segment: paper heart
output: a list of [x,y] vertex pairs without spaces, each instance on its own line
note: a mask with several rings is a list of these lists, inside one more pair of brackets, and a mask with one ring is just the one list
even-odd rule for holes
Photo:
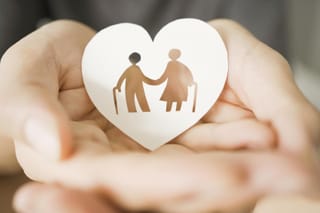
[[195,19],[179,19],[168,24],[159,31],[153,41],[147,31],[139,25],[124,23],[108,27],[97,33],[88,44],[84,52],[82,64],[83,79],[87,91],[92,101],[100,112],[111,122],[123,132],[140,144],[148,149],[153,150],[168,142],[195,124],[211,108],[218,98],[225,84],[228,69],[227,52],[223,42],[217,31],[205,22]]

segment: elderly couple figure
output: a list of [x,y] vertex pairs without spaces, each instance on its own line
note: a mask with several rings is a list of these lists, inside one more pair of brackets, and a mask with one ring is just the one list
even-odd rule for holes
[[[137,52],[133,53],[129,56],[129,60],[132,65],[126,69],[119,79],[115,88],[114,87],[114,91],[119,90],[117,91],[121,92],[121,87],[124,81],[126,81],[125,92],[126,96],[126,100],[128,112],[137,112],[135,101],[135,97],[140,105],[141,111],[146,112],[150,112],[150,108],[147,101],[144,90],[143,82],[150,85],[159,85],[166,81],[167,83],[163,93],[160,100],[166,102],[166,112],[170,112],[172,108],[172,105],[175,101],[176,105],[176,111],[180,111],[182,106],[182,101],[187,101],[188,95],[188,87],[196,84],[193,79],[192,73],[191,72],[186,65],[185,65],[177,60],[181,55],[180,49],[171,49],[169,52],[169,58],[171,59],[168,63],[166,68],[164,72],[160,78],[156,80],[151,79],[145,76],[137,64],[141,58]],[[116,111],[117,109],[116,99],[115,98]]]

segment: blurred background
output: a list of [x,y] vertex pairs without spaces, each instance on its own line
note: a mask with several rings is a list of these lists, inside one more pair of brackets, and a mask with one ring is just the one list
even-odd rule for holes
[[[143,25],[154,35],[165,23],[176,18],[185,17],[196,17],[205,20],[224,17],[233,19],[244,25],[259,38],[282,53],[289,61],[293,68],[295,78],[299,86],[309,100],[320,110],[320,0],[230,0],[226,1],[220,0],[205,0],[201,1],[191,0],[176,1],[170,0],[96,0],[89,1],[63,0],[30,0],[26,1],[12,0],[0,0],[0,56],[10,46],[24,36],[43,24],[54,19],[67,18],[83,22],[98,30],[110,24],[126,21],[134,22]],[[19,185],[27,181],[24,175],[1,175],[1,173],[10,173],[11,165],[6,164],[6,159],[12,158],[13,154],[7,151],[4,155],[0,152],[0,213],[12,212],[11,205],[12,195]],[[0,151],[4,148],[0,140]],[[13,168],[16,163],[12,162]]]
[[289,26],[289,57],[294,68],[296,81],[307,97],[320,109],[320,37],[320,1],[316,0],[308,0],[304,1],[296,0],[291,0],[289,3],[289,12],[288,16]]

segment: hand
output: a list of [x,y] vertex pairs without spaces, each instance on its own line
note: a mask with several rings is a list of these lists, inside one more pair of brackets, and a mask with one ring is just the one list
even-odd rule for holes
[[115,92],[117,89],[120,93],[121,91],[121,87],[117,86],[115,87],[114,88]]
[[106,130],[114,127],[97,111],[88,96],[83,85],[81,70],[81,60],[84,48],[95,32],[91,29],[79,23],[70,21],[57,21],[49,24],[32,33],[10,48],[1,59],[0,70],[1,75],[0,82],[0,138],[8,138],[0,143],[15,141],[19,146],[19,142],[29,145],[51,159],[59,159],[68,158],[74,149],[74,141],[78,140],[74,131],[83,131],[83,135],[89,133],[92,140],[107,143]]
[[[27,174],[33,179],[45,182],[56,182],[86,190],[93,191],[97,190],[118,205],[130,209],[155,209],[173,212],[188,207],[186,211],[196,212],[216,210],[228,210],[229,206],[243,207],[248,205],[263,196],[275,193],[297,192],[304,191],[311,192],[311,188],[316,190],[315,181],[317,174],[312,153],[311,144],[315,142],[319,127],[318,120],[318,113],[303,97],[293,82],[287,65],[280,56],[256,40],[240,26],[228,21],[217,21],[213,23],[222,35],[226,43],[229,53],[230,70],[227,86],[220,100],[228,100],[235,104],[239,103],[241,107],[219,101],[219,112],[210,112],[203,121],[208,121],[212,117],[216,123],[219,119],[232,121],[219,124],[198,124],[175,141],[197,149],[208,147],[208,149],[219,148],[255,147],[262,148],[272,146],[275,140],[279,140],[279,150],[273,152],[241,153],[220,153],[194,154],[191,150],[176,144],[168,144],[151,154],[130,154],[126,151],[144,151],[110,124],[105,126],[104,133],[108,136],[109,140],[102,137],[95,137],[86,122],[81,123],[75,122],[72,129],[77,146],[76,152],[67,162],[53,162],[45,159],[36,153],[23,143],[17,144],[17,155]],[[234,65],[237,51],[244,51],[243,48],[250,47],[251,42],[255,43],[254,54],[246,49],[247,56]],[[273,69],[259,69],[261,64],[256,64],[258,60],[257,56],[263,57],[266,65],[274,65]],[[264,94],[267,102],[274,98],[268,114],[268,107],[260,106],[255,98],[261,102]],[[244,109],[239,98],[235,97],[234,93],[244,98],[243,101],[255,111]],[[228,87],[235,80],[239,81],[236,93]],[[280,137],[276,137],[269,125],[264,123],[270,119],[272,126]],[[288,186],[288,173],[292,181]],[[257,95],[255,91],[261,89],[261,94]],[[235,67],[244,67],[236,72]],[[124,153],[113,153],[121,149]],[[253,70],[259,70],[258,77]],[[307,116],[301,116],[302,109]],[[239,42],[243,47],[234,46]],[[279,60],[284,63],[279,68]],[[287,113],[287,105],[292,106]],[[300,138],[292,138],[293,133]],[[263,82],[250,84],[259,80]],[[292,139],[294,144],[287,143]],[[291,151],[299,157],[291,155]],[[98,143],[92,143],[93,138]],[[254,69],[254,65],[259,65]],[[275,184],[278,180],[279,185]]]
[[[86,209],[90,212],[98,212],[95,206],[116,206],[122,209],[134,211],[145,210],[153,210],[157,212],[182,212],[186,213],[203,212],[241,212],[252,207],[256,201],[265,196],[287,194],[302,194],[306,196],[312,196],[319,192],[319,174],[314,162],[307,162],[279,152],[216,152],[197,154],[189,153],[178,149],[177,145],[169,145],[152,154],[125,154],[111,155],[104,151],[104,145],[85,142],[78,145],[78,152],[68,162],[52,164],[34,153],[29,147],[19,147],[18,152],[23,158],[23,162],[33,155],[34,159],[29,161],[33,163],[33,178],[37,178],[42,181],[63,183],[68,186],[83,192],[69,194],[67,189],[59,188],[57,195],[55,187],[42,185],[26,188],[27,193],[18,194],[16,200],[16,208],[21,211],[26,210],[33,212],[42,212],[47,209],[48,202],[58,207],[60,213],[60,208],[65,208],[65,212],[72,212],[67,209],[76,206]],[[104,196],[104,200],[98,199]]]
[[[77,190],[73,190],[59,186],[32,183],[25,186],[17,193],[14,204],[17,211],[21,210],[22,212],[26,209],[33,213],[52,212],[88,212],[105,213],[124,212],[113,209],[106,200],[102,200],[98,197],[96,195]],[[309,198],[305,196],[297,195],[284,195],[282,196],[274,196],[265,198],[258,202],[253,211],[253,213],[288,212],[292,213],[311,212],[315,213],[320,211],[320,198]],[[49,208],[48,210],[48,206],[55,206],[55,209]]]
[[307,101],[294,82],[291,69],[286,60],[276,52],[255,38],[243,28],[236,23],[226,20],[217,20],[209,23],[218,30],[224,41],[228,51],[229,67],[229,71],[226,85],[218,101],[205,117],[201,121],[198,125],[188,131],[176,140],[181,144],[185,145],[195,150],[224,149],[254,148],[261,149],[273,147],[277,147],[283,151],[297,154],[306,153],[306,150],[314,148],[316,142],[320,141],[320,116],[318,111]]
[[12,140],[25,142],[45,155],[54,159],[66,158],[72,151],[72,136],[69,122],[71,119],[79,121],[88,120],[99,120],[97,113],[86,94],[83,85],[81,77],[79,74],[80,66],[79,62],[82,56],[82,52],[84,47],[90,38],[94,35],[94,31],[78,23],[67,21],[58,21],[43,27],[26,37],[10,48],[4,55],[1,60],[0,69],[1,76],[0,81],[0,134]]

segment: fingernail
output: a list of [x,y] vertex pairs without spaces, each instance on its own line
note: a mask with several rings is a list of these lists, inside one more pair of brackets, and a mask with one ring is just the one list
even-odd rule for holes
[[27,140],[34,149],[48,157],[55,160],[60,158],[60,140],[58,128],[56,121],[52,119],[48,118],[38,118],[34,117],[27,120],[25,124],[25,135]]

